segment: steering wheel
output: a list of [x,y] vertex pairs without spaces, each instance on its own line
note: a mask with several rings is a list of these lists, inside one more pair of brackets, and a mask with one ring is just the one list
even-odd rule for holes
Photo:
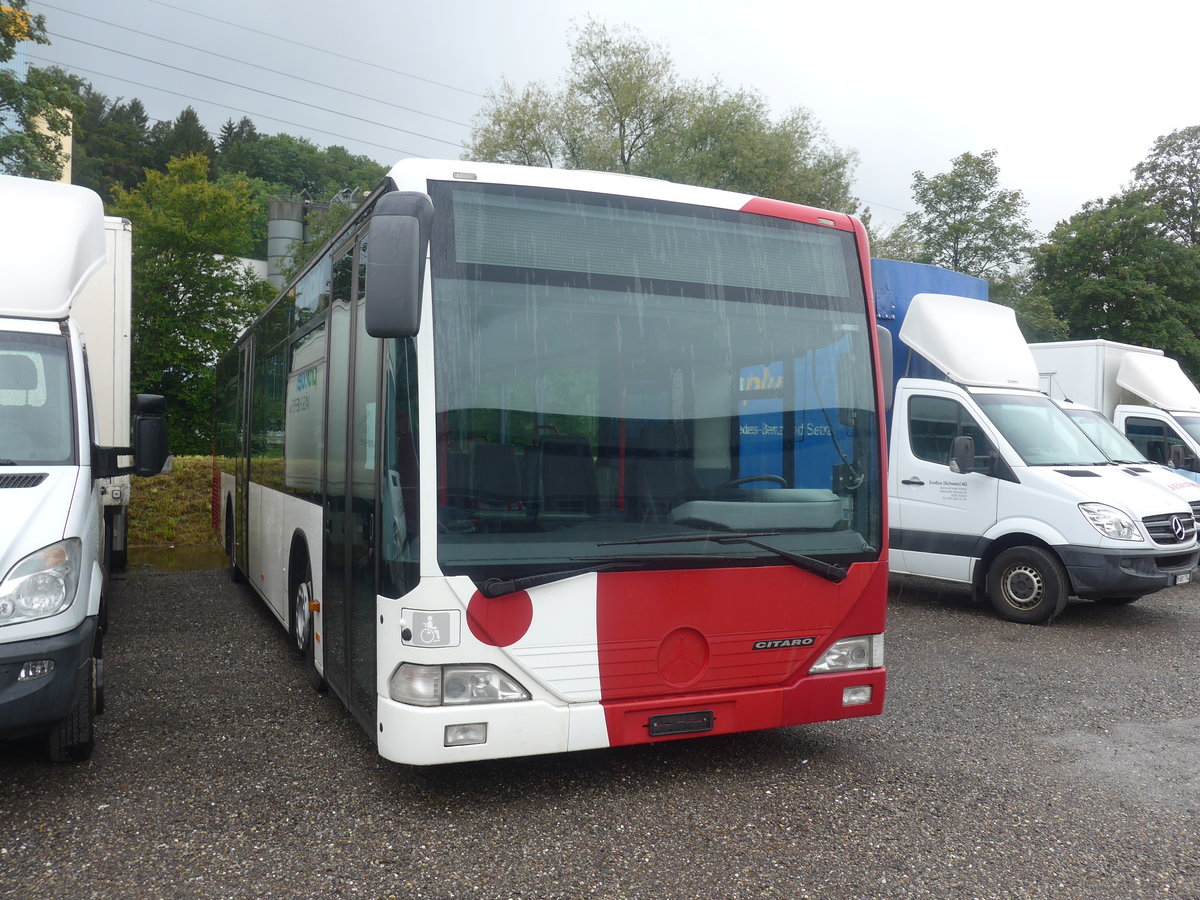
[[786,479],[781,476],[770,474],[758,474],[745,476],[729,481],[718,486],[714,489],[719,491],[728,488],[739,486],[743,484],[758,481],[769,481],[777,484],[782,487],[788,487],[788,483]]

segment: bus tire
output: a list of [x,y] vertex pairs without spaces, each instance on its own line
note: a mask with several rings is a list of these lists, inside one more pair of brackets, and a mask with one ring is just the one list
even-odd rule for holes
[[231,581],[236,584],[241,584],[245,582],[245,576],[238,567],[235,557],[235,548],[232,507],[227,505],[225,527],[225,551],[229,561],[229,576]]
[[314,631],[315,617],[310,605],[315,597],[311,565],[305,558],[304,565],[304,575],[294,583],[290,592],[290,634],[294,648],[303,664],[308,682],[316,691],[326,691],[327,685],[322,675],[317,669],[315,661],[315,638]]
[[1065,609],[1069,595],[1067,576],[1060,562],[1052,553],[1038,546],[1016,546],[1000,552],[992,562],[987,573],[987,593],[994,610],[1002,619],[1023,624],[1038,624],[1050,621]]
[[86,668],[86,674],[71,710],[64,718],[52,726],[48,734],[48,754],[52,762],[60,763],[84,761],[90,758],[94,749],[95,681],[96,659],[91,657]]

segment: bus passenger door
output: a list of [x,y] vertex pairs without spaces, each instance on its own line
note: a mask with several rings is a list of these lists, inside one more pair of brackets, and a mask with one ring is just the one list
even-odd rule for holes
[[363,248],[353,247],[334,261],[329,329],[327,416],[324,511],[325,561],[323,602],[324,626],[323,642],[326,680],[369,732],[374,733],[376,688],[375,677],[376,548],[376,439],[380,344],[366,335],[362,296]]

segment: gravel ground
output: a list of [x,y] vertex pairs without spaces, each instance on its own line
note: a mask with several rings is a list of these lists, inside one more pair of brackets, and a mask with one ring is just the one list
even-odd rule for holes
[[219,570],[175,574],[135,569],[115,590],[108,654],[108,710],[98,723],[99,745],[90,763],[52,767],[32,742],[0,745],[0,897],[729,898],[997,898],[1200,897],[1200,715],[1196,708],[1200,586],[1178,587],[1116,610],[1077,601],[1049,628],[1003,624],[963,593],[912,580],[894,584],[888,633],[889,699],[884,717],[655,746],[429,769],[408,769],[378,760],[368,739],[334,699],[311,693],[276,621]]

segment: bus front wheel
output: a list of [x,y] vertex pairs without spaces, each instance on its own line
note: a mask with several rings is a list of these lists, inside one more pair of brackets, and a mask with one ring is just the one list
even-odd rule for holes
[[315,598],[311,565],[305,560],[303,576],[293,585],[291,592],[291,637],[298,656],[302,660],[309,683],[315,690],[322,691],[326,690],[326,683],[322,675],[318,672],[315,661],[315,636],[314,631],[315,617],[311,605]]

